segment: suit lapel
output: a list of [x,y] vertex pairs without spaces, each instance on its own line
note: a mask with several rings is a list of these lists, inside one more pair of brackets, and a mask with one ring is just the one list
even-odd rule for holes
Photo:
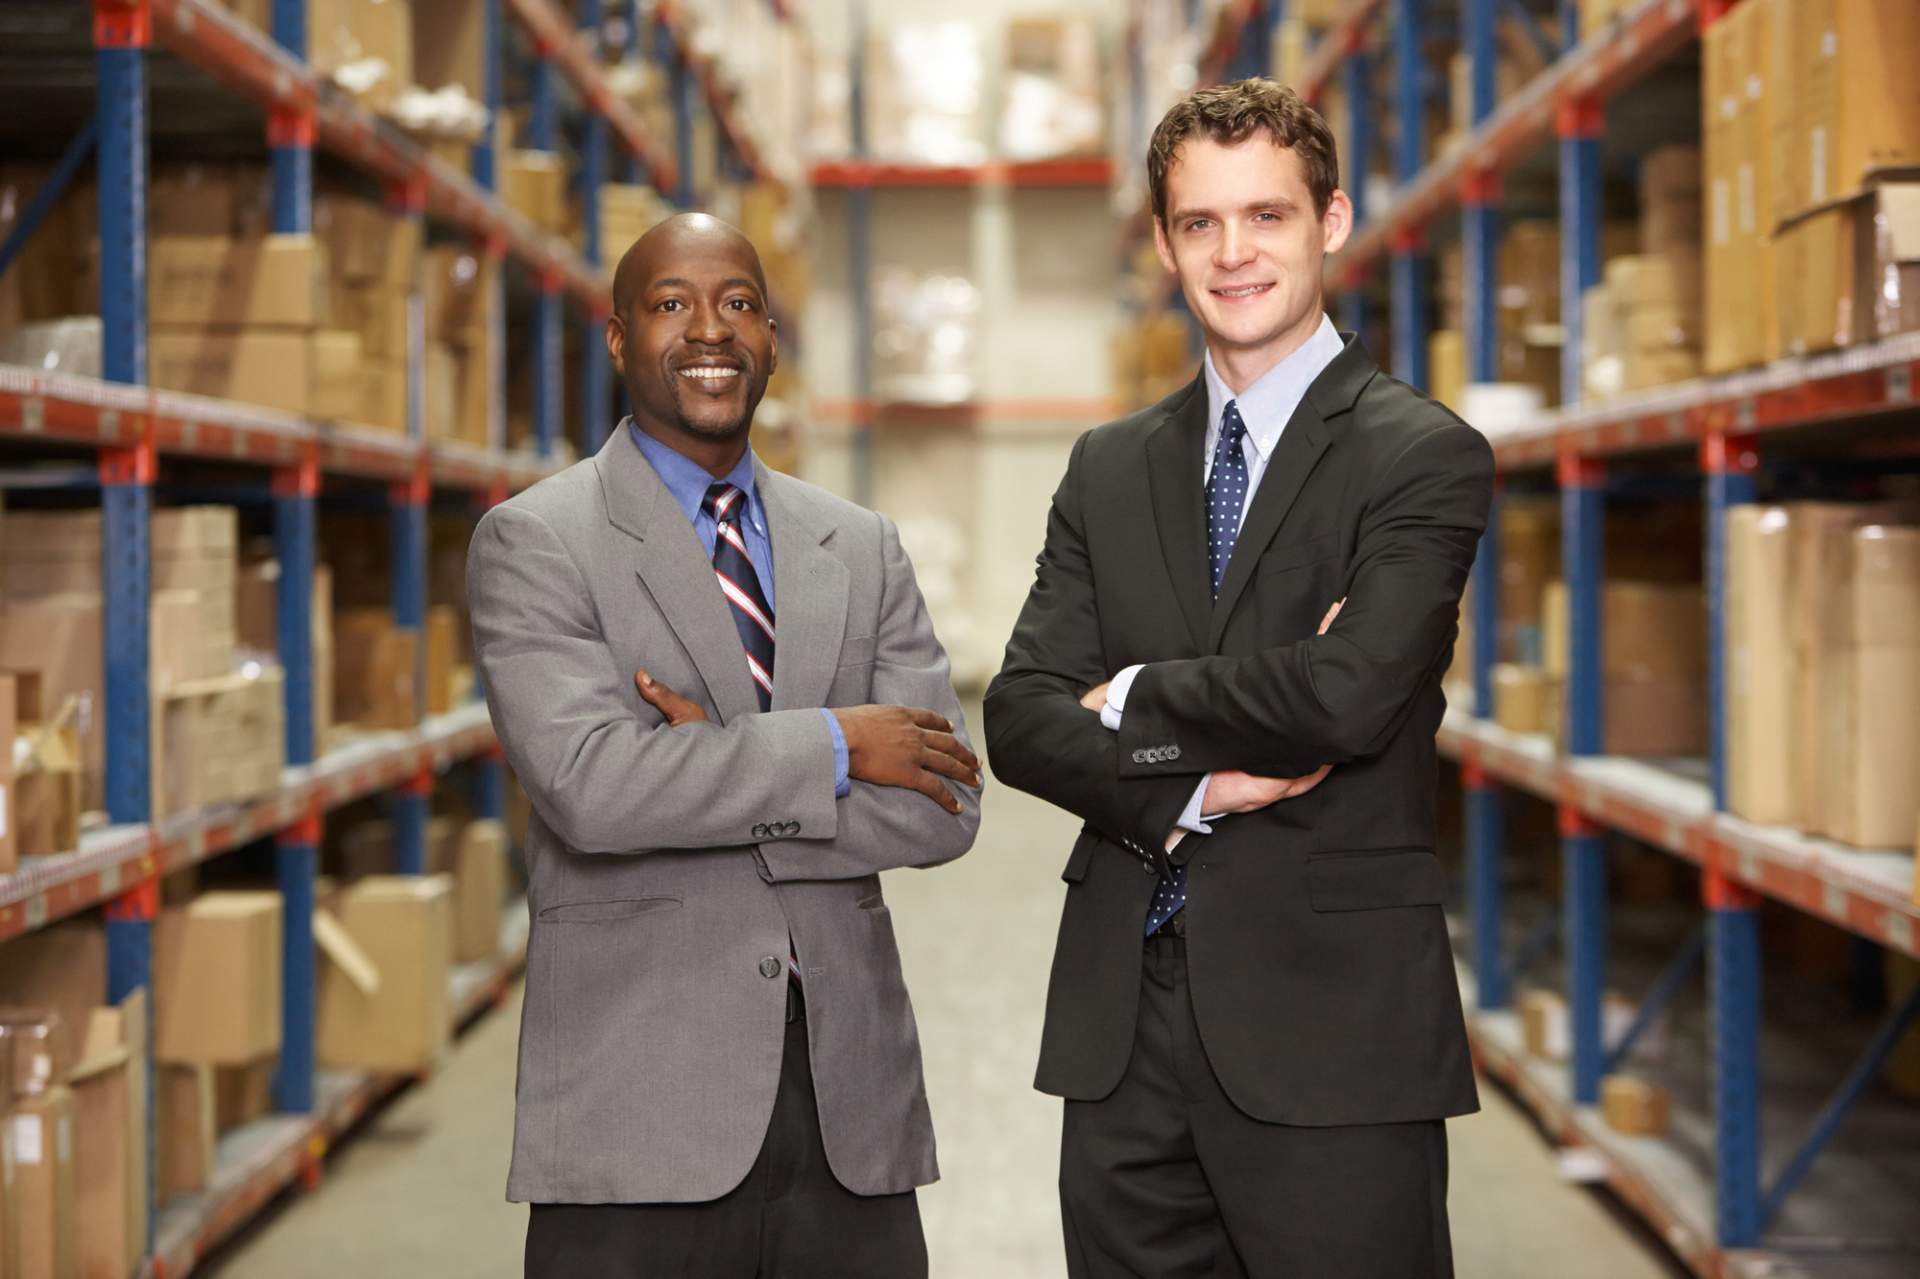
[[1280,438],[1241,527],[1221,590],[1214,602],[1203,652],[1217,653],[1232,612],[1253,577],[1259,561],[1300,494],[1332,437],[1329,421],[1347,413],[1377,369],[1357,337],[1346,334],[1343,349],[1311,384]]
[[772,710],[824,706],[844,642],[850,578],[846,566],[823,545],[835,531],[802,489],[791,480],[760,465],[756,469],[758,491],[767,512],[774,564],[777,642]]
[[1171,586],[1198,651],[1208,631],[1210,579],[1204,529],[1204,482],[1207,399],[1202,379],[1196,379],[1185,398],[1150,435],[1145,446],[1154,520]]
[[692,527],[656,473],[631,440],[624,422],[609,438],[595,459],[611,524],[638,541],[634,562],[639,578],[699,670],[711,702],[723,724],[759,708],[732,615]]

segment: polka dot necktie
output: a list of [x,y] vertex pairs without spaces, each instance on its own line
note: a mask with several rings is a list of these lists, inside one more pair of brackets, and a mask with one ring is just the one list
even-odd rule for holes
[[[1229,401],[1223,412],[1219,436],[1205,493],[1211,583],[1213,594],[1217,597],[1231,558],[1249,486],[1249,474],[1242,444],[1247,429],[1235,402]],[[1151,936],[1186,905],[1187,866],[1173,866],[1171,876],[1159,882],[1146,922],[1146,933]]]

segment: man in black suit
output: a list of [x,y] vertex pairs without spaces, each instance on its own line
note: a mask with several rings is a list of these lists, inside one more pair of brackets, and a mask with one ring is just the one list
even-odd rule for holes
[[1085,819],[1063,875],[1070,885],[1054,960],[1037,1086],[1065,1099],[1060,1187],[1071,1276],[1253,1275],[1306,1279],[1407,1279],[1451,1274],[1445,1122],[1478,1106],[1442,906],[1443,874],[1433,851],[1437,731],[1461,594],[1488,511],[1493,465],[1486,440],[1444,408],[1380,372],[1355,336],[1337,334],[1322,311],[1322,261],[1344,243],[1353,219],[1326,124],[1290,91],[1263,79],[1196,92],[1158,125],[1148,159],[1157,247],[1205,334],[1202,375],[1157,406],[1082,436],[1054,499],[1036,578],[984,707],[990,761],[1000,777]]

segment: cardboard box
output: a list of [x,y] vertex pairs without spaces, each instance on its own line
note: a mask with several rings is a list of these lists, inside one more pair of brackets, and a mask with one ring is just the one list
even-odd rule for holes
[[146,1180],[145,993],[141,990],[117,1007],[94,1010],[85,1058],[67,1080],[73,1095],[74,1166],[76,1191],[75,1213],[79,1279],[122,1279],[135,1271],[144,1255],[147,1230]]
[[149,237],[178,236],[245,237],[266,234],[269,224],[271,179],[265,167],[257,164],[178,162],[154,164],[148,179],[147,206]]
[[335,720],[369,729],[412,729],[420,720],[416,669],[420,640],[419,632],[396,629],[389,611],[382,609],[346,609],[336,613],[334,635],[335,663]]
[[78,846],[83,794],[83,757],[78,727],[85,712],[80,698],[71,695],[56,705],[47,701],[43,681],[36,672],[14,671],[16,734],[12,745],[14,770],[13,805],[19,856],[37,856],[74,851]]
[[1667,1091],[1658,1084],[1624,1075],[1610,1075],[1602,1080],[1602,1114],[1608,1126],[1618,1133],[1642,1136],[1661,1136],[1667,1131],[1669,1104]]
[[413,81],[430,91],[456,84],[475,102],[485,102],[484,70],[485,56],[484,10],[467,0],[413,0],[414,17],[419,31],[432,34],[413,43]]
[[496,394],[496,380],[493,376],[494,367],[483,346],[456,350],[458,363],[457,415],[453,430],[456,439],[484,447],[488,445],[494,398]]
[[364,399],[358,423],[396,434],[407,434],[409,409],[407,372],[404,365],[367,362],[359,370],[364,383]]
[[216,1165],[217,1139],[214,1067],[203,1063],[156,1064],[155,1101],[157,1112],[156,1203],[163,1206],[177,1195],[203,1191],[211,1182]]
[[19,1273],[19,1230],[16,1214],[16,1173],[11,1125],[5,1121],[4,1113],[0,1111],[0,1279],[14,1279]]
[[337,329],[359,335],[363,357],[375,362],[388,364],[404,362],[407,356],[409,327],[409,295],[404,286],[385,281],[352,280],[336,277],[329,281],[331,325]]
[[424,638],[426,660],[424,698],[425,712],[430,715],[446,714],[454,709],[453,677],[459,654],[459,633],[463,621],[457,610],[448,606],[433,606],[427,610]]
[[524,217],[536,227],[552,235],[565,235],[567,227],[566,168],[560,156],[553,152],[515,149],[504,153],[499,193],[507,206]]
[[1553,707],[1559,695],[1559,681],[1542,669],[1501,662],[1493,668],[1495,718],[1500,727],[1519,733],[1539,733],[1549,731],[1553,720]]
[[153,987],[155,994],[155,1059],[161,1061],[242,1065],[278,1051],[281,1031],[281,898],[277,892],[218,892],[205,893],[187,906],[163,910],[153,926]]
[[498,952],[501,920],[507,896],[507,834],[503,824],[493,819],[469,822],[460,833],[453,889],[452,958],[457,965],[493,959]]
[[[1696,757],[1706,753],[1708,725],[1705,684],[1695,679],[1666,677],[1640,678],[1629,675],[1608,675],[1602,681],[1602,739],[1599,753],[1608,755],[1658,757]],[[1561,682],[1554,731],[1557,744],[1563,752],[1569,749],[1565,682]]]
[[151,804],[157,820],[188,811],[255,798],[278,788],[285,757],[285,673],[277,666],[252,665],[228,676],[175,686],[154,698]]
[[363,370],[366,358],[359,334],[338,330],[323,330],[313,335],[310,396],[307,412],[314,417],[352,422],[360,421],[364,415],[367,399]]
[[[1644,680],[1669,678],[1691,682],[1704,682],[1707,666],[1705,595],[1698,585],[1609,580],[1602,587],[1602,672],[1611,683],[1615,678]],[[1555,580],[1546,587],[1544,613],[1546,670],[1563,679],[1569,671],[1569,598],[1564,582]]]
[[1703,362],[1709,374],[1727,371],[1765,360],[1778,341],[1768,327],[1773,300],[1773,251],[1765,233],[1772,228],[1765,212],[1772,207],[1769,87],[1773,79],[1764,3],[1738,5],[1702,34],[1702,128],[1706,181],[1706,337]]
[[149,370],[154,387],[244,402],[292,414],[306,414],[313,372],[311,336],[303,331],[253,329],[155,332],[149,335]]
[[277,1056],[268,1056],[253,1061],[212,1067],[216,1131],[222,1135],[245,1125],[265,1118],[273,1113],[272,1081],[277,1064]]
[[1880,0],[1768,0],[1782,11],[1771,25],[1781,69],[1774,89],[1782,99],[1773,109],[1789,131],[1785,149],[1792,158],[1783,179],[1792,185],[1783,203],[1787,215],[1855,194],[1873,174],[1920,169],[1920,82],[1912,76],[1902,52],[1920,43],[1920,7]]
[[148,319],[153,326],[254,326],[307,329],[327,323],[326,255],[314,235],[277,234],[248,240],[208,236],[154,237],[148,244]]
[[33,1097],[18,1099],[6,1120],[12,1135],[15,1177],[13,1198],[19,1237],[20,1272],[23,1278],[77,1279],[78,1244],[74,1212],[76,1192],[74,1158],[73,1095],[66,1087],[57,1085]]
[[417,1073],[430,1069],[450,1037],[449,972],[452,919],[451,884],[446,876],[374,876],[347,887],[338,897],[338,923],[378,972],[378,988],[370,992],[358,985],[335,952],[321,970],[317,1038],[319,1062],[329,1068]]
[[1824,834],[1843,843],[1865,847],[1905,847],[1920,817],[1920,720],[1913,709],[1920,704],[1920,529],[1871,525],[1852,532],[1842,625],[1840,698],[1827,709],[1823,778],[1827,795]]
[[1725,638],[1726,780],[1729,811],[1747,820],[1770,825],[1797,825],[1801,819],[1795,803],[1798,791],[1793,774],[1794,696],[1792,550],[1791,515],[1787,507],[1735,506],[1728,516],[1728,573]]
[[460,417],[459,408],[460,376],[459,357],[455,349],[443,343],[428,343],[425,354],[424,376],[425,386],[424,403],[426,436],[431,440],[459,440]]
[[18,867],[18,825],[13,744],[17,736],[17,693],[16,676],[9,672],[0,672],[0,742],[6,749],[0,752],[0,874],[12,874]]
[[1851,265],[1850,208],[1837,206],[1809,215],[1779,232],[1776,238],[1780,275],[1777,354],[1793,355],[1815,353],[1841,346],[1849,335]]
[[[44,1072],[47,1082],[63,1079],[80,1058],[91,1013],[107,984],[106,942],[103,927],[95,922],[69,921],[27,933],[0,945],[0,1005],[37,1010],[48,1015],[54,1029],[48,1045],[53,1055]],[[21,1081],[28,1072],[16,1070]],[[4,1105],[4,1090],[0,1090],[0,1105]]]
[[1846,644],[1845,614],[1851,603],[1846,586],[1851,558],[1851,537],[1854,529],[1892,515],[1887,507],[1870,504],[1800,502],[1787,504],[1792,561],[1790,576],[1794,687],[1793,732],[1789,740],[1791,770],[1796,786],[1794,805],[1802,829],[1818,834],[1829,829],[1828,790],[1823,778],[1827,764],[1828,715],[1845,708],[1846,668],[1840,656]]
[[1525,1050],[1529,1055],[1552,1061],[1564,1061],[1570,1053],[1570,1029],[1566,1001],[1557,991],[1535,989],[1524,992],[1519,1000]]
[[427,339],[444,342],[455,347],[483,346],[499,277],[499,266],[493,259],[458,246],[439,245],[427,250],[423,257],[422,284]]
[[338,279],[365,285],[385,285],[385,296],[403,296],[417,280],[422,248],[419,220],[394,216],[391,212],[372,202],[336,195],[324,195],[314,199],[313,234],[324,244],[328,262]]

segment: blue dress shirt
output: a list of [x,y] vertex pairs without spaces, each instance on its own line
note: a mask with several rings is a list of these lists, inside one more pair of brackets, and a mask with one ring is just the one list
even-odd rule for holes
[[[644,433],[629,417],[625,423],[633,440],[691,524],[709,560],[713,555],[718,536],[715,521],[702,509],[707,490],[716,480],[704,467]],[[749,557],[769,607],[777,608],[770,536],[765,509],[757,490],[755,470],[756,458],[750,448],[723,481],[740,489],[745,496],[745,518],[742,523]],[[834,752],[836,795],[843,798],[850,792],[850,761],[846,740],[836,717],[827,708],[820,709],[827,722]]]

